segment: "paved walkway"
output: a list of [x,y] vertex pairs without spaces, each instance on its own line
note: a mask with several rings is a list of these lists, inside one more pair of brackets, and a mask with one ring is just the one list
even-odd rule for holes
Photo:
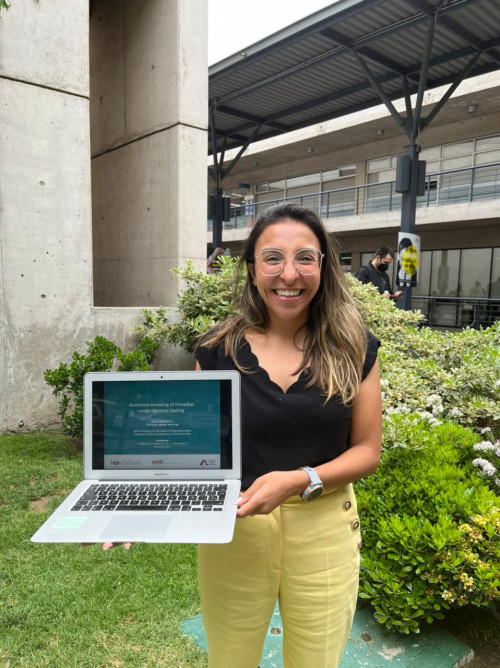
[[[367,607],[356,612],[354,623],[344,655],[339,668],[455,668],[466,666],[473,658],[473,651],[453,636],[441,630],[434,630],[432,626],[427,630],[417,635],[404,636],[389,634],[374,620],[371,610]],[[275,607],[267,635],[260,668],[283,668],[282,656],[282,626],[278,606]],[[206,653],[207,647],[201,616],[197,616],[182,623],[181,629],[185,635],[190,636]]]

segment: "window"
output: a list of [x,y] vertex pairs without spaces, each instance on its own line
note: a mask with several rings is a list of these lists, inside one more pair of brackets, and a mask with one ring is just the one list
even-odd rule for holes
[[316,174],[311,174],[297,177],[287,178],[286,183],[287,189],[315,185],[317,185],[319,190],[320,177],[320,173],[314,173]]
[[492,255],[491,280],[490,287],[490,298],[500,299],[500,248],[494,248]]
[[461,287],[458,283],[460,254],[460,250],[441,250],[439,251],[433,251],[430,293],[433,296],[438,296],[443,297],[447,296],[456,297],[458,288],[458,296],[460,296]]
[[[348,187],[355,184],[356,164],[348,164],[336,168],[310,174],[295,176],[270,182],[261,183],[255,185],[256,200],[259,202],[270,201],[277,199],[296,198],[317,194],[321,192]],[[304,205],[318,208],[318,201],[313,205],[312,201],[304,201]]]
[[458,142],[442,146],[442,158],[446,158],[455,157],[466,155],[472,155],[474,147],[474,143],[473,140],[463,142]]
[[412,295],[419,295],[426,296],[430,294],[429,288],[430,284],[431,261],[432,255],[432,251],[421,251],[419,257],[419,263],[417,273],[417,284],[413,290]]
[[464,249],[461,253],[460,274],[461,296],[466,297],[487,297],[489,284],[492,253],[492,248],[480,248],[476,249]]

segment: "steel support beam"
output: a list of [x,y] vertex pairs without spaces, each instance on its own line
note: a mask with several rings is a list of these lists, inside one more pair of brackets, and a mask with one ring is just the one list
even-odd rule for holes
[[217,135],[215,119],[216,109],[216,104],[211,104],[209,111],[209,115],[210,135],[214,165],[209,170],[210,174],[215,182],[215,187],[213,193],[215,205],[213,215],[213,242],[214,248],[218,248],[222,247],[222,233],[224,217],[223,186],[223,180],[231,172],[251,142],[253,142],[262,125],[257,125],[241,147],[239,151],[226,169],[223,168],[227,139],[224,135],[222,148],[219,156],[217,149]]
[[[415,234],[416,208],[419,178],[419,159],[420,147],[416,142],[422,126],[421,118],[423,101],[432,49],[438,12],[430,17],[421,66],[415,108],[412,109],[409,86],[407,78],[403,76],[403,85],[406,109],[406,118],[402,117],[358,53],[353,51],[359,66],[398,125],[403,129],[410,141],[409,145],[404,148],[404,152],[409,158],[410,167],[409,186],[407,191],[402,193],[402,204],[400,229],[401,233]],[[403,290],[403,297],[397,305],[406,310],[411,309],[411,286],[406,286]]]
[[421,124],[423,127],[427,127],[436,116],[439,113],[453,93],[468,75],[478,59],[480,54],[478,52],[469,62],[467,66],[458,76],[440,100],[426,117],[422,119]]

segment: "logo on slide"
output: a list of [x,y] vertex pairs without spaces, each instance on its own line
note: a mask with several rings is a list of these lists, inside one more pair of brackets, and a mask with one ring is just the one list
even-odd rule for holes
[[199,465],[202,466],[208,466],[208,462],[205,459],[201,460],[201,461]]

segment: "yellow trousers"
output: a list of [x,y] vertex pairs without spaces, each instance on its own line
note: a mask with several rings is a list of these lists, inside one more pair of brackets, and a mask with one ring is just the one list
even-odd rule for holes
[[210,668],[258,668],[268,626],[277,598],[283,623],[283,659],[285,668],[335,668],[339,663],[351,626],[356,604],[359,573],[359,550],[361,543],[357,510],[352,485],[326,494],[310,504],[303,503],[299,497],[293,497],[269,514],[237,519],[233,542],[223,545],[200,545],[198,552],[198,573],[202,615],[208,644]]

